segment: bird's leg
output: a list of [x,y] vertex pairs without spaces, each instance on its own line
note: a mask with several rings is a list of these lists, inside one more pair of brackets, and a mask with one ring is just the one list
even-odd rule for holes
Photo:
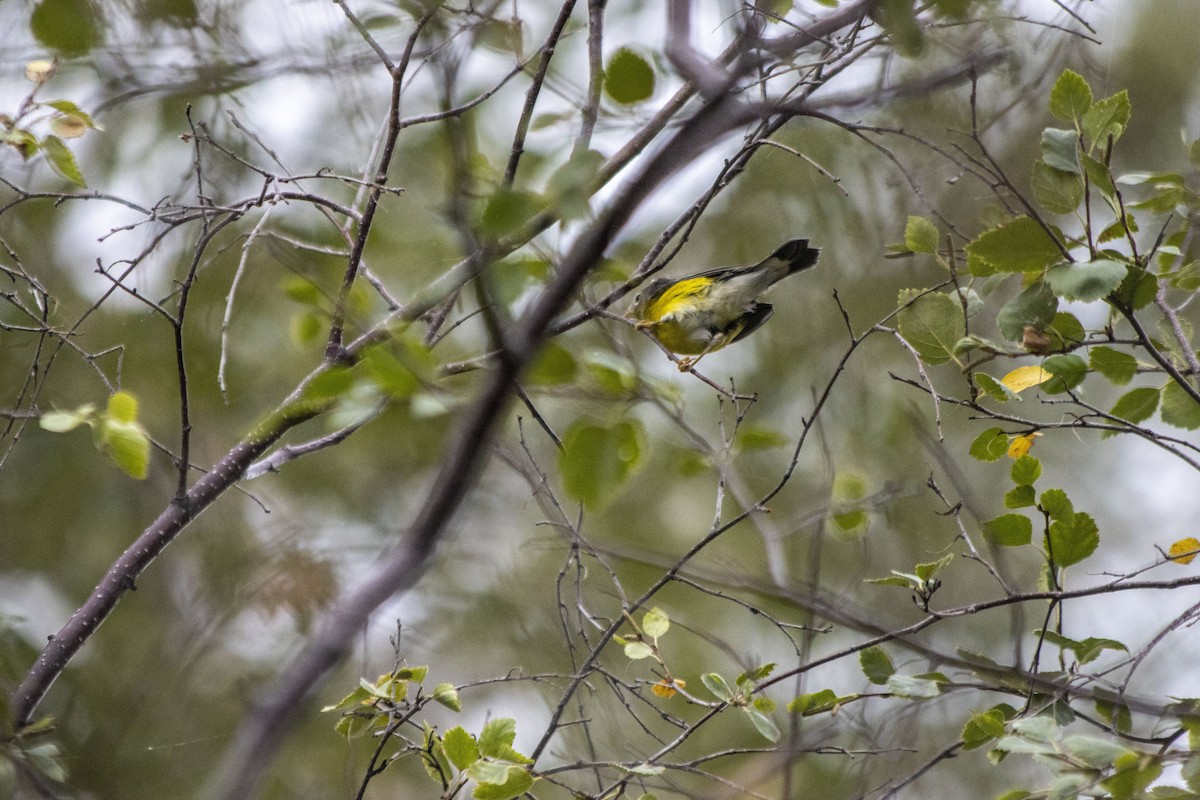
[[678,360],[678,368],[680,372],[684,372],[691,371],[694,367],[704,356],[721,348],[737,336],[741,329],[740,325],[732,331],[715,334],[701,353],[693,357],[685,357]]

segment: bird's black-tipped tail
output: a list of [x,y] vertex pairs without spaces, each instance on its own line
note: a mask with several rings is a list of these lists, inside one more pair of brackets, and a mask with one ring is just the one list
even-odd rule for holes
[[777,259],[784,262],[788,265],[788,275],[810,268],[816,264],[821,252],[819,248],[809,247],[808,239],[799,239],[789,241],[781,246],[771,255],[769,260]]

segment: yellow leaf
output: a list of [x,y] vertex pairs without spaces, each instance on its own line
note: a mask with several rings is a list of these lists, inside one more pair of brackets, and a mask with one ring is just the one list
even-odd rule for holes
[[1190,563],[1196,556],[1200,548],[1200,541],[1193,537],[1189,537],[1174,542],[1169,549],[1168,554],[1168,558],[1177,563],[1185,565]]
[[677,689],[682,689],[686,687],[686,682],[682,680],[676,680],[664,679],[655,684],[651,687],[651,691],[657,696],[661,698],[668,698],[672,697],[677,693]]
[[1036,438],[1041,436],[1042,434],[1035,432],[1027,434],[1020,435],[1013,438],[1007,449],[1007,455],[1011,460],[1016,460],[1027,454],[1032,447]]
[[1018,393],[1026,389],[1040,384],[1048,380],[1053,376],[1039,365],[1030,365],[1016,368],[1004,376],[1000,382],[1012,391]]

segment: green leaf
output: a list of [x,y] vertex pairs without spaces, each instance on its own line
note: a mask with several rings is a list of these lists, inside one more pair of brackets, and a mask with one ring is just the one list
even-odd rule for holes
[[529,759],[513,750],[511,746],[515,738],[515,720],[511,718],[498,718],[490,721],[486,724],[478,739],[478,747],[482,756],[520,764],[525,763],[532,763]]
[[1053,355],[1042,362],[1042,368],[1056,377],[1042,384],[1042,391],[1048,394],[1060,393],[1076,387],[1085,380],[1088,370],[1087,363],[1079,356],[1073,354]]
[[1148,792],[1141,796],[1146,800],[1200,800],[1200,795],[1178,787],[1161,785],[1154,787]]
[[571,426],[563,438],[563,448],[560,452],[558,463],[564,486],[568,494],[589,508],[597,508],[609,501],[640,464],[644,446],[645,435],[641,423],[635,420],[621,422],[608,428],[580,420]]
[[440,704],[456,712],[460,712],[462,708],[461,703],[456,687],[452,684],[447,682],[443,682],[436,685],[432,693],[433,699]]
[[894,696],[920,700],[936,697],[942,692],[938,681],[915,676],[899,675],[893,675],[886,681],[889,692]]
[[1129,265],[1120,261],[1105,259],[1099,259],[1089,263],[1064,263],[1049,269],[1046,274],[1046,281],[1055,294],[1065,299],[1088,302],[1102,299],[1118,288],[1126,277]]
[[631,660],[639,660],[653,656],[654,652],[653,648],[645,642],[638,640],[630,640],[624,646],[624,655]]
[[[960,287],[959,289],[948,291],[948,295],[952,297],[960,306],[965,306],[965,312],[968,319],[976,317],[985,308],[985,304],[981,296],[973,288],[965,287]],[[980,338],[979,342],[987,342],[987,340]]]
[[867,496],[868,488],[866,478],[859,473],[849,470],[840,470],[835,474],[831,494],[831,505],[829,520],[839,535],[845,539],[858,537],[866,534],[870,526],[870,516],[861,505],[860,501]]
[[616,396],[624,396],[633,392],[638,387],[638,379],[634,365],[610,352],[589,353],[585,365],[588,372],[596,382],[604,393]]
[[[1018,394],[990,375],[982,372],[976,372],[974,378],[976,383],[984,393],[988,397],[999,402],[1005,402],[1011,399],[1021,400]],[[976,456],[980,460],[995,460],[995,458],[983,458]]]
[[1025,740],[1045,744],[1054,744],[1059,737],[1058,728],[1054,717],[1044,714],[1033,717],[1025,717],[1012,723],[1013,732]]
[[362,705],[363,701],[369,700],[372,694],[360,686],[352,692],[344,697],[336,704],[324,706],[320,710],[322,713],[346,709]]
[[[1098,244],[1105,244],[1113,241],[1122,240],[1127,237],[1126,226],[1129,228],[1129,232],[1136,233],[1139,229],[1136,220],[1132,214],[1126,214],[1124,223],[1119,219],[1112,223],[1102,231],[1097,238]],[[1160,254],[1163,250],[1160,248]]]
[[787,705],[787,710],[791,713],[799,714],[803,716],[811,716],[831,711],[837,707],[844,701],[855,698],[854,694],[840,699],[831,689],[823,689],[817,692],[799,695]]
[[1030,519],[1022,514],[1005,514],[983,523],[982,528],[984,539],[991,544],[1001,546],[1022,546],[1030,543],[1032,539],[1032,523]]
[[1070,736],[1063,741],[1063,747],[1066,753],[1075,759],[1094,769],[1104,769],[1110,766],[1121,756],[1130,751],[1126,748],[1109,741],[1093,737],[1083,736]]
[[772,429],[747,425],[742,425],[738,431],[737,436],[737,445],[742,451],[760,450],[780,447],[790,443],[791,439],[778,431]]
[[1110,169],[1105,163],[1092,157],[1086,153],[1079,153],[1080,162],[1090,182],[1091,186],[1099,191],[1105,196],[1111,199],[1115,197],[1115,186]]
[[1086,332],[1076,316],[1067,312],[1057,312],[1054,316],[1052,323],[1045,331],[1052,339],[1052,348],[1057,349],[1064,349],[1081,343],[1086,337]]
[[1089,367],[1102,375],[1116,385],[1123,385],[1128,384],[1136,374],[1137,366],[1137,359],[1130,354],[1102,345],[1090,347],[1089,356]]
[[1118,418],[1134,424],[1140,423],[1153,415],[1158,406],[1161,391],[1152,387],[1140,387],[1132,390],[1121,396],[1111,410],[1111,414]]
[[1194,195],[1183,188],[1169,186],[1155,192],[1146,198],[1130,204],[1129,208],[1165,214],[1176,210],[1180,207],[1187,205],[1194,199]]
[[1040,461],[1036,457],[1025,455],[1014,461],[1010,471],[1012,482],[1018,486],[1025,486],[1032,485],[1040,477],[1042,470]]
[[74,118],[88,128],[95,130],[100,130],[99,126],[95,124],[94,120],[75,103],[68,100],[53,100],[40,103],[40,105],[47,106],[55,109],[64,115]]
[[863,650],[859,655],[860,665],[864,674],[871,683],[879,685],[886,684],[888,680],[895,672],[895,668],[890,658],[880,646],[874,646]]
[[1093,519],[1085,512],[1076,512],[1071,519],[1059,519],[1051,522],[1046,535],[1047,554],[1058,567],[1067,567],[1083,561],[1095,551],[1099,543],[1098,529]]
[[[1158,337],[1153,342],[1160,350],[1167,350],[1175,357],[1177,362],[1183,361],[1179,338],[1176,334],[1176,328],[1166,318],[1159,318],[1156,322]],[[1185,342],[1191,342],[1195,337],[1190,319],[1181,315],[1177,320],[1182,337]]]
[[948,554],[937,561],[917,564],[914,569],[916,576],[922,581],[928,581],[935,576],[953,560],[953,554]]
[[1029,272],[1042,270],[1054,262],[1062,259],[1063,253],[1056,241],[1034,220],[1026,216],[1020,216],[999,227],[984,233],[966,248],[968,255],[981,259],[998,272]]
[[1033,506],[1036,502],[1036,493],[1034,489],[1030,484],[1019,485],[1004,495],[1004,507],[1013,509]]
[[1120,138],[1130,118],[1131,109],[1127,90],[1123,90],[1111,96],[1096,102],[1082,115],[1081,126],[1086,137],[1097,146],[1105,147],[1109,136],[1115,140]]
[[1189,430],[1200,428],[1200,405],[1182,388],[1172,380],[1161,389],[1161,413],[1163,421],[1171,426]]
[[341,366],[334,366],[322,372],[312,379],[305,387],[302,395],[304,400],[322,403],[337,399],[349,392],[354,385],[354,375],[350,368]]
[[301,346],[311,344],[317,340],[322,335],[326,321],[322,316],[314,313],[304,313],[293,316],[290,321],[289,332],[292,342]]
[[449,786],[453,773],[452,767],[446,756],[444,748],[442,743],[431,726],[426,722],[424,726],[424,738],[422,750],[419,755],[421,764],[428,776],[443,789]]
[[423,387],[421,381],[410,367],[380,345],[365,349],[360,362],[370,379],[379,390],[395,398],[405,398],[413,396]]
[[916,13],[913,0],[882,0],[874,5],[873,18],[884,29],[891,39],[897,52],[906,57],[914,57],[920,55],[924,46],[924,33],[916,18]]
[[911,251],[916,253],[937,254],[939,242],[939,233],[934,223],[923,217],[909,215],[905,230],[905,246]]
[[646,635],[656,640],[665,634],[670,626],[670,621],[666,612],[656,606],[644,614],[642,624],[642,632]]
[[735,695],[732,689],[721,675],[717,673],[706,673],[701,676],[702,683],[715,697],[724,702],[730,702],[734,699]]
[[655,81],[654,71],[646,59],[629,48],[621,48],[611,56],[605,69],[604,88],[607,95],[618,103],[627,105],[637,103],[650,98],[654,91]]
[[979,712],[972,715],[964,726],[961,734],[964,750],[977,749],[1002,736],[1006,733],[1006,718],[1005,713],[1000,707],[995,707],[984,712]]
[[82,188],[86,188],[86,183],[71,150],[57,136],[49,135],[42,140],[41,145],[53,170],[61,176]]
[[1163,770],[1163,766],[1158,756],[1134,751],[1128,751],[1114,761],[1116,770],[1114,774],[1101,782],[1101,786],[1109,792],[1113,800],[1129,800],[1136,795],[1140,797],[1142,792],[1152,783],[1159,778]]
[[149,463],[150,443],[148,436],[140,424],[133,422],[123,422],[116,419],[106,418],[100,421],[98,436],[100,448],[119,468],[131,477],[140,480],[146,478]]
[[993,462],[1000,459],[1006,454],[1008,445],[1008,437],[1001,428],[995,427],[986,430],[979,434],[970,446],[969,454],[977,460],[985,462]]
[[481,232],[494,239],[500,238],[516,230],[531,218],[545,209],[546,205],[545,199],[537,194],[501,186],[490,196],[481,217]]
[[1094,705],[1097,713],[1103,720],[1118,731],[1123,732],[1129,732],[1132,722],[1130,708],[1125,704],[1117,704],[1101,700],[1097,700]]
[[577,153],[573,153],[567,162],[552,174],[547,183],[547,194],[562,219],[571,220],[586,218],[590,212],[589,200],[594,190],[600,169],[604,162],[604,157],[596,151],[589,150]]
[[1191,261],[1170,275],[1170,283],[1173,288],[1190,293],[1200,290],[1200,261]]
[[1035,198],[1048,211],[1058,214],[1068,214],[1074,211],[1083,200],[1084,192],[1083,182],[1079,176],[1050,166],[1041,161],[1034,163],[1031,179],[1031,184]]
[[1068,521],[1073,519],[1075,514],[1072,503],[1064,490],[1055,488],[1046,490],[1040,495],[1039,506],[1051,519]]
[[480,753],[474,738],[462,726],[457,726],[447,731],[443,736],[442,743],[445,755],[455,768],[461,771],[466,769],[480,759]]
[[478,783],[472,794],[476,800],[512,800],[527,792],[533,786],[534,778],[526,768],[518,765],[490,762],[482,759],[470,765],[467,775]]
[[335,725],[335,732],[341,735],[348,740],[360,737],[370,732],[384,715],[372,714],[353,713],[341,717]]
[[1200,754],[1193,754],[1184,764],[1181,770],[1181,777],[1193,791],[1200,792]]
[[72,411],[55,411],[43,413],[39,419],[39,425],[42,429],[56,433],[62,433],[67,432],[83,424],[90,424],[95,411],[95,406],[91,403],[81,405]]
[[415,684],[420,684],[425,681],[425,676],[430,674],[430,669],[426,666],[419,667],[402,667],[390,675],[393,680],[411,681]]
[[52,781],[59,783],[66,782],[67,774],[58,745],[54,742],[43,742],[34,745],[22,748],[19,752],[34,770]]
[[1066,130],[1051,128],[1043,129],[1041,139],[1042,161],[1048,166],[1056,170],[1078,176],[1082,174],[1079,163],[1078,154],[1078,134],[1073,130]]
[[119,391],[110,396],[107,402],[106,415],[111,419],[125,423],[132,423],[137,421],[138,411],[138,400],[131,394],[124,391]]
[[918,583],[912,579],[916,576],[907,576],[901,572],[897,574],[881,578],[876,578],[864,579],[864,582],[875,585],[884,585],[897,586],[905,588],[918,588]]
[[84,55],[101,43],[103,31],[96,16],[96,6],[86,0],[43,0],[34,8],[30,21],[30,29],[40,44],[64,56],[73,57]]
[[1042,332],[1053,323],[1058,307],[1058,298],[1046,283],[1039,281],[1021,292],[1002,307],[997,318],[997,324],[1004,338],[1010,341],[1019,342],[1023,339],[1026,325]]
[[900,296],[901,309],[898,314],[898,328],[901,335],[917,352],[925,363],[936,366],[953,360],[956,343],[966,333],[961,307],[951,296],[938,292],[917,296],[916,290],[903,290]]
[[765,738],[772,743],[778,742],[781,737],[780,730],[770,717],[755,708],[746,707],[744,710],[749,717],[757,731]]
[[1093,94],[1086,80],[1080,74],[1068,69],[1060,75],[1051,91],[1049,105],[1050,112],[1056,117],[1068,121],[1078,120],[1088,111],[1093,101]]
[[306,306],[319,306],[323,298],[320,288],[311,280],[305,277],[297,275],[292,275],[281,281],[280,288],[288,299]]
[[1043,795],[1047,800],[1075,800],[1087,789],[1093,785],[1093,779],[1089,776],[1076,773],[1061,774],[1052,781],[1046,789]]
[[939,14],[960,20],[966,17],[972,6],[973,0],[934,0],[933,3]]
[[753,708],[765,714],[773,714],[777,707],[776,702],[771,698],[764,695],[759,695],[754,698],[752,705]]
[[1068,638],[1053,631],[1036,630],[1034,634],[1046,637],[1046,640],[1063,649],[1073,651],[1080,665],[1089,663],[1097,658],[1106,650],[1116,650],[1128,653],[1128,647],[1119,641],[1111,639],[1092,637],[1079,641]]
[[[769,662],[740,674],[735,682],[740,688],[744,685],[755,683],[769,676],[774,670],[777,665],[773,662]],[[760,697],[759,701],[768,699]]]
[[5,131],[4,126],[0,126],[0,144],[11,145],[22,157],[26,162],[41,150],[41,146],[37,137],[29,129],[15,128],[10,131]]
[[506,306],[511,306],[531,288],[543,284],[548,276],[548,265],[544,260],[531,257],[513,257],[496,262],[487,272],[491,280],[490,287],[494,300]]
[[574,381],[578,371],[578,366],[573,355],[563,347],[553,342],[548,342],[542,348],[530,367],[525,379],[532,385],[563,385]]

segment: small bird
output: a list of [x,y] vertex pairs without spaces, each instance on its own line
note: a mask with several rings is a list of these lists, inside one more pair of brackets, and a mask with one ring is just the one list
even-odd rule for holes
[[770,287],[787,276],[812,267],[818,260],[820,249],[809,247],[807,238],[786,242],[762,262],[748,266],[718,268],[681,278],[659,278],[652,281],[635,299],[626,317],[637,321],[635,327],[640,330],[647,330],[668,350],[686,357],[679,360],[679,371],[688,371],[705,355],[746,337],[759,328],[773,313],[773,306],[757,299]]

